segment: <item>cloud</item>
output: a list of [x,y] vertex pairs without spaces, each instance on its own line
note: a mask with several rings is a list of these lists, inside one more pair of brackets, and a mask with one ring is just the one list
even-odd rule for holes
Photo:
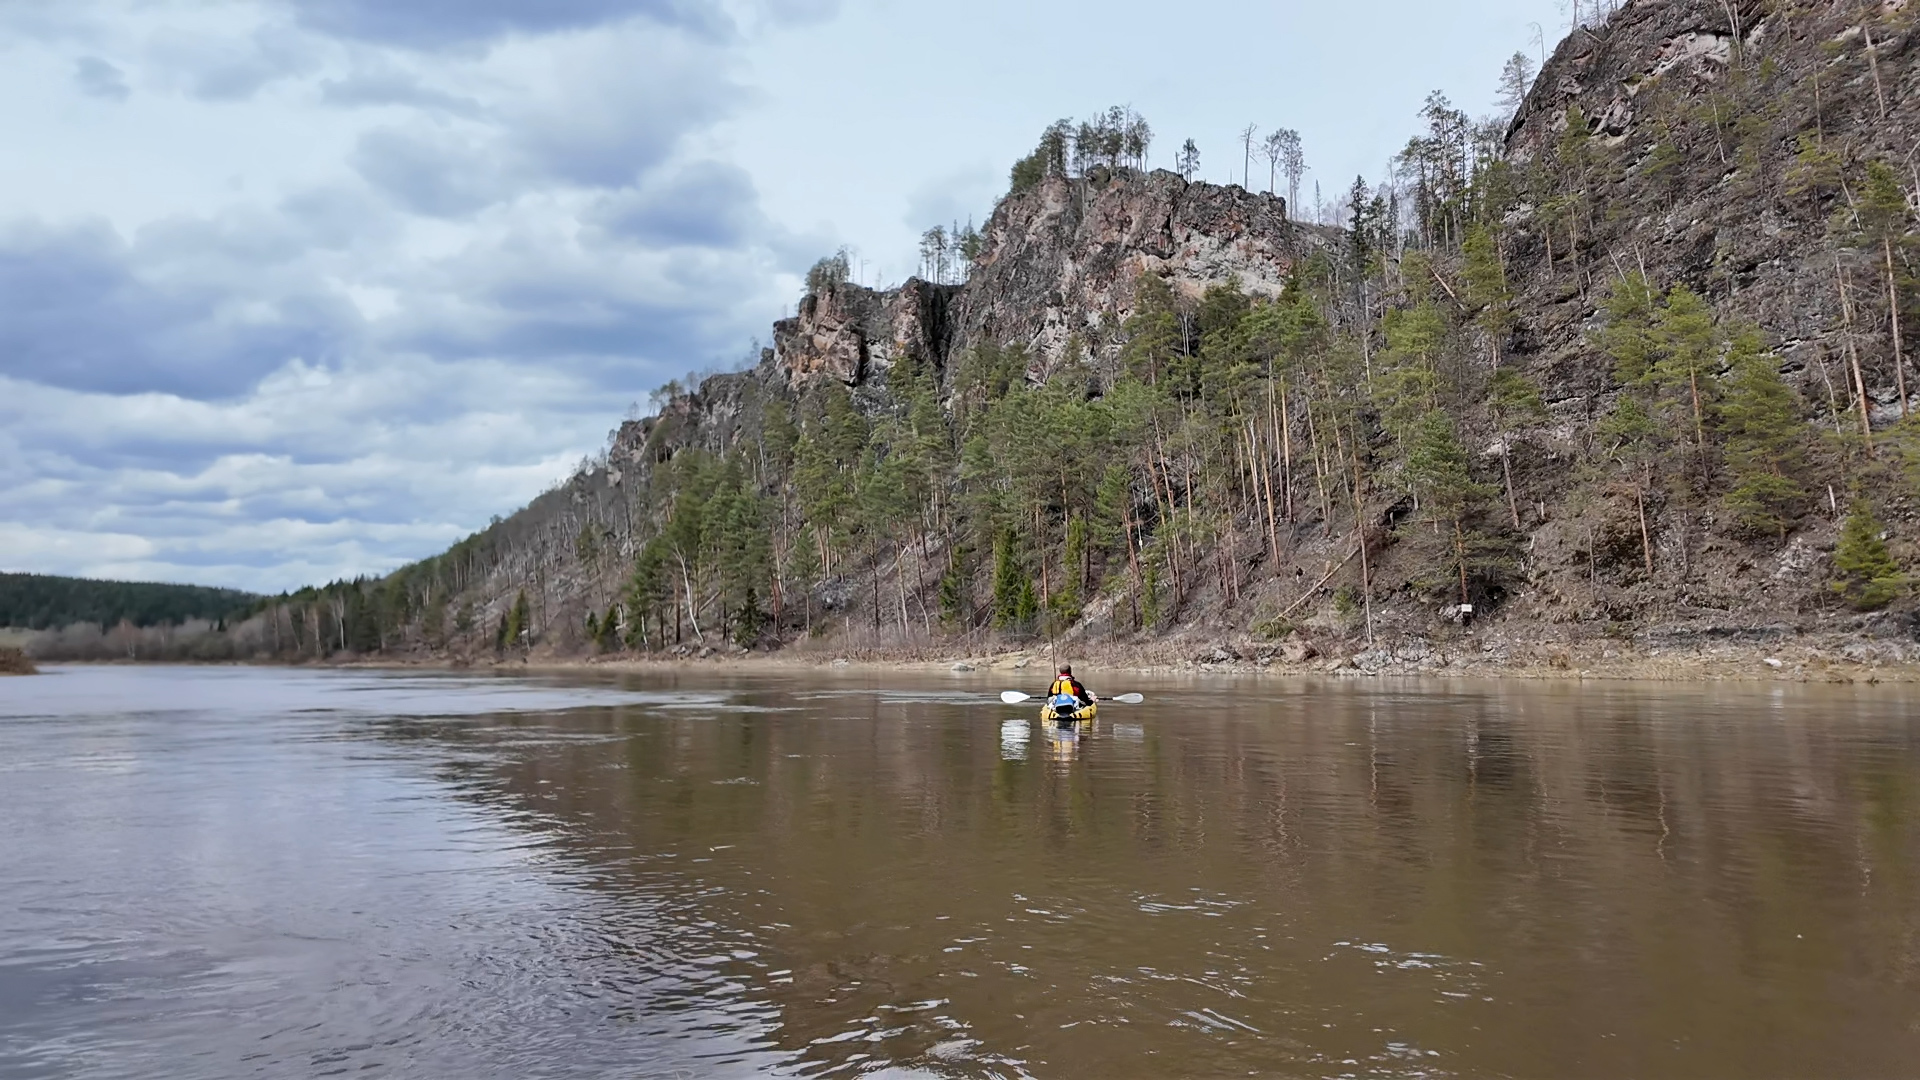
[[120,68],[97,57],[87,56],[77,60],[75,66],[75,81],[82,93],[88,96],[124,102],[130,95],[130,89]]
[[760,248],[650,250],[587,230],[558,235],[530,222],[447,257],[417,276],[413,302],[386,327],[388,347],[440,358],[484,357],[566,371],[606,390],[640,396],[644,389],[741,349],[779,307],[780,296],[770,290],[774,257]]
[[372,186],[388,195],[401,207],[414,213],[439,218],[463,218],[511,194],[497,157],[488,153],[483,141],[418,122],[409,126],[374,129],[361,136],[351,156],[352,167]]
[[712,161],[696,161],[670,173],[658,174],[642,187],[626,190],[604,200],[592,215],[593,222],[619,237],[645,244],[723,248],[739,247],[754,236],[765,236],[774,230],[759,209],[758,194],[748,173],[734,165]]
[[155,67],[168,73],[172,81],[192,97],[205,101],[232,102],[248,100],[270,83],[311,75],[321,63],[318,47],[310,37],[281,26],[269,24],[256,26],[251,33],[219,33],[167,28],[154,33],[149,56]]
[[429,50],[472,46],[509,35],[539,35],[582,30],[635,18],[715,36],[724,32],[728,24],[715,5],[694,0],[403,0],[293,0],[292,7],[302,25],[329,35],[411,49]]
[[701,42],[680,35],[624,33],[558,43],[549,49],[555,77],[515,104],[506,119],[508,144],[527,171],[546,178],[589,187],[617,188],[636,182],[645,172],[665,162],[685,136],[728,116],[745,96],[728,75],[726,58]]
[[[753,98],[741,84],[740,27],[817,18],[832,6],[805,0],[513,3],[298,0],[262,5],[153,0],[125,8],[82,0],[74,20],[11,44],[53,74],[66,98],[128,100],[126,109],[83,111],[101,126],[70,141],[39,133],[50,175],[90,175],[109,159],[132,181],[0,210],[0,546],[20,569],[203,582],[269,590],[390,569],[432,553],[529,499],[601,444],[624,407],[670,377],[735,361],[791,298],[792,264],[829,246],[769,222],[752,177],[732,161],[717,126]],[[108,57],[135,56],[140,95]]]
[[[151,279],[139,271],[143,250],[128,245],[103,223],[60,229],[28,224],[0,232],[0,373],[57,387],[126,393],[153,390],[219,396],[245,390],[261,375],[297,355],[318,359],[333,354],[351,332],[354,314],[343,302],[319,292],[231,294],[232,280],[191,281],[185,273]],[[164,261],[169,245],[161,239],[145,255]]]
[[569,376],[483,361],[450,364],[419,358],[400,358],[323,370],[296,361],[241,398],[212,403],[168,394],[117,395],[59,389],[0,377],[0,506],[0,545],[15,568],[57,572],[205,581],[276,591],[330,578],[385,571],[441,548],[483,523],[486,507],[504,511],[534,495],[595,443],[607,424],[605,402],[588,384]]
[[433,88],[411,73],[388,67],[355,71],[344,77],[324,80],[320,83],[321,99],[326,104],[347,108],[395,106],[469,119],[480,119],[486,114],[485,107],[473,98]]

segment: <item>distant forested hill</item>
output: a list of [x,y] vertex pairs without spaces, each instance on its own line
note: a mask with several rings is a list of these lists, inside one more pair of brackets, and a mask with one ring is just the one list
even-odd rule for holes
[[0,573],[0,626],[46,629],[84,622],[113,625],[124,619],[138,626],[183,622],[190,619],[219,619],[245,611],[257,598],[251,594],[235,590],[199,586],[93,580],[32,574]]

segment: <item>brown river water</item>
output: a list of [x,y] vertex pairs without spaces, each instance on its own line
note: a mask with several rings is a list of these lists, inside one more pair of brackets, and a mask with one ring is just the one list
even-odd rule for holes
[[0,682],[0,1077],[812,1077],[1884,1077],[1920,1075],[1920,699],[1903,689],[1355,681],[1125,681],[1086,672],[1098,692],[1143,691],[1145,704],[1107,706],[1091,732],[1060,739],[985,676],[677,674],[511,678],[441,674],[158,667],[72,669]]

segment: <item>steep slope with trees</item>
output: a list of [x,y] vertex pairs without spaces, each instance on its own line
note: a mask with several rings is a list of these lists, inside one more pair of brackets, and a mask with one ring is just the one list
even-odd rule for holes
[[[1501,77],[1514,115],[1477,122],[1435,94],[1390,178],[1352,184],[1344,230],[1292,221],[1284,199],[1142,168],[1150,131],[1125,110],[1049,128],[983,229],[967,229],[957,270],[880,292],[849,283],[844,259],[823,259],[757,367],[668,394],[657,415],[621,425],[605,455],[516,515],[399,574],[286,598],[264,611],[307,656],[337,651],[647,651],[792,645],[963,650],[1041,639],[1213,651],[1215,641],[1383,667],[1544,658],[1563,644],[1605,640],[1646,651],[1713,641],[1811,636],[1859,657],[1903,657],[1915,633],[1909,600],[1920,448],[1911,352],[1920,115],[1914,8],[1903,0],[1637,0],[1565,40],[1528,90],[1522,60]],[[1299,148],[1283,137],[1272,148],[1273,181]]]

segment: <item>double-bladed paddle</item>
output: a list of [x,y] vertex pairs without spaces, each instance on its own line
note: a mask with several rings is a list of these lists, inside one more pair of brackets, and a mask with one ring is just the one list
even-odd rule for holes
[[[1108,698],[1095,699],[1100,702],[1113,702],[1125,704],[1138,704],[1143,702],[1144,698],[1141,693],[1127,693]],[[1000,696],[1002,701],[1007,704],[1017,704],[1031,700],[1035,696],[1015,691],[1003,691]]]

